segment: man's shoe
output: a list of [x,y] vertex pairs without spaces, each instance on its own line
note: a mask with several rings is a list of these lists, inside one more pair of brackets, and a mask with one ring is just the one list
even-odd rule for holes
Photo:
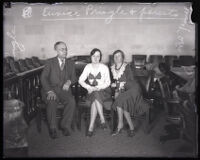
[[62,129],[62,132],[64,136],[70,136],[70,133],[68,129],[67,128],[63,128],[65,129]]
[[58,137],[56,129],[50,129],[49,134],[52,139],[54,139],[58,138]]

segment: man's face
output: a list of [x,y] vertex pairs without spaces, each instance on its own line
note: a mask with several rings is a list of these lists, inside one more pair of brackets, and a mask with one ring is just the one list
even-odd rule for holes
[[62,59],[66,57],[67,55],[67,46],[63,43],[61,43],[56,46],[57,56]]

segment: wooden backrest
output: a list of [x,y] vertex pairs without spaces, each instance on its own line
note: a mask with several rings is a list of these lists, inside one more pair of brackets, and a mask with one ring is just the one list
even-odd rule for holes
[[13,77],[5,79],[4,80],[4,89],[3,93],[4,97],[4,100],[15,99],[22,99],[20,98],[21,94],[20,96],[21,92],[20,88],[19,77],[17,76],[13,76]]
[[135,66],[144,66],[146,62],[146,57],[148,56],[144,55],[132,55],[132,62],[134,65]]
[[153,63],[158,63],[163,62],[163,56],[161,55],[150,55],[148,59],[148,62]]
[[27,67],[24,59],[19,59],[18,62],[19,66],[21,71],[27,71],[28,69],[28,67]]
[[3,61],[4,74],[11,72],[11,68],[9,63],[5,57],[3,60]]
[[172,91],[170,91],[169,84],[166,78],[165,77],[158,79],[158,81],[160,86],[162,97],[162,98],[167,99],[173,98],[172,97]]
[[109,67],[113,65],[114,64],[113,55],[109,55],[109,59],[108,64]]
[[25,61],[24,59],[26,66],[30,69],[34,69],[35,67],[33,64],[31,59],[29,58],[25,58]]
[[33,56],[31,59],[32,59],[33,64],[37,67],[43,66],[42,65],[40,62],[38,57]]
[[193,56],[189,56],[188,54],[188,56],[186,55],[184,56],[180,56],[179,59],[180,65],[181,65],[185,66],[186,64],[186,66],[195,65],[195,58]]
[[9,56],[5,57],[5,58],[8,64],[9,63],[11,62],[9,61],[14,61],[14,57],[10,56]]
[[174,66],[174,60],[177,60],[178,58],[178,56],[168,55],[167,54],[164,58],[165,63],[170,66]]
[[162,79],[158,79],[158,81],[160,88],[161,92],[162,102],[164,106],[165,111],[168,115],[169,109],[168,108],[168,104],[166,100],[171,98],[172,97],[170,91],[168,83],[165,78],[160,78]]

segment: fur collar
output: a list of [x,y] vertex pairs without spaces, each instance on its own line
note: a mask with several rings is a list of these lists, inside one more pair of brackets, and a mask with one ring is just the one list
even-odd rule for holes
[[128,63],[124,62],[120,69],[118,70],[115,69],[115,64],[111,66],[111,70],[113,75],[113,78],[117,80],[122,76],[125,70],[126,66]]

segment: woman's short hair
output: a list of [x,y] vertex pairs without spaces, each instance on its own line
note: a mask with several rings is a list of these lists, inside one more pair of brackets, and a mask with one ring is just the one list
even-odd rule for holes
[[113,59],[114,61],[114,57],[117,53],[121,53],[121,55],[124,62],[125,56],[125,55],[123,51],[121,50],[117,50],[113,52]]
[[59,41],[55,43],[54,46],[55,51],[57,46],[57,45],[61,44],[65,44],[66,46],[66,43],[62,41]]
[[101,53],[100,54],[100,58],[99,63],[102,59],[102,53],[100,49],[96,48],[94,48],[90,53],[90,57],[91,57],[97,52]]

